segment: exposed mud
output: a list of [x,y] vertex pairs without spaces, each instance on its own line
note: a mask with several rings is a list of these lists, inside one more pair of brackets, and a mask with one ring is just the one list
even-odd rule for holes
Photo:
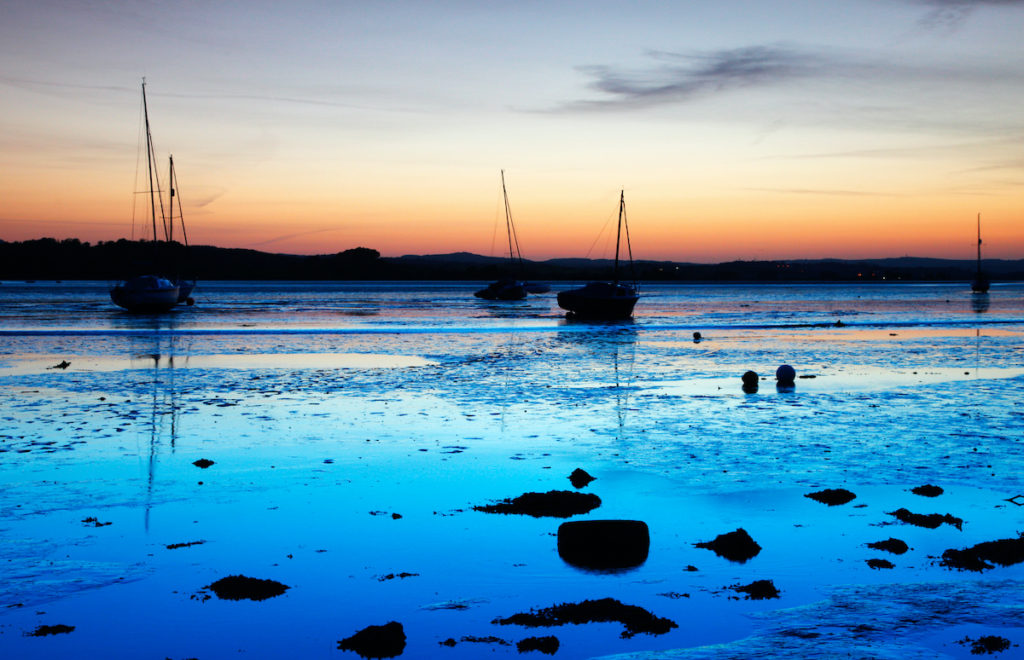
[[209,585],[204,589],[211,589],[220,599],[229,600],[246,600],[261,601],[284,594],[290,587],[274,580],[254,578],[241,575],[233,575],[221,579]]
[[846,504],[856,498],[855,494],[847,489],[827,489],[807,494],[804,496],[818,502],[823,503],[829,506],[834,506]]
[[966,570],[979,572],[994,568],[996,564],[1003,566],[1008,566],[1024,562],[1024,534],[1020,537],[983,542],[964,549],[949,549],[943,552],[940,565],[961,570]]
[[950,514],[920,514],[911,512],[904,507],[892,512],[888,512],[888,515],[892,515],[902,522],[920,527],[931,529],[937,528],[942,524],[948,524],[954,526],[958,529],[962,529],[963,520]]
[[638,606],[628,605],[611,598],[595,600],[587,600],[577,603],[565,603],[538,610],[516,614],[504,619],[495,619],[492,623],[503,625],[513,624],[528,627],[550,627],[571,624],[581,624],[597,622],[620,622],[626,628],[620,636],[628,639],[639,633],[654,635],[664,634],[677,627],[676,623],[666,618],[657,617],[652,613]]
[[907,552],[909,549],[908,545],[903,541],[895,538],[890,537],[889,539],[882,541],[867,544],[867,547],[874,549],[886,551],[894,554],[901,555]]
[[61,634],[66,634],[75,630],[75,626],[70,626],[62,624],[58,624],[54,625],[40,625],[33,631],[25,634],[27,636],[40,637]]
[[746,585],[733,585],[729,588],[740,593],[746,594],[746,598],[750,600],[757,600],[774,599],[779,598],[779,591],[775,586],[772,580],[763,580],[758,580]]
[[361,630],[349,637],[338,642],[338,650],[344,650],[353,651],[365,658],[391,658],[401,655],[406,645],[406,638],[402,624],[393,621],[380,626],[372,625]]
[[534,517],[550,517],[567,518],[574,515],[584,514],[600,506],[601,502],[600,498],[594,494],[569,491],[550,491],[545,493],[529,492],[515,498],[503,500],[490,505],[474,506],[474,510],[489,513],[512,514],[528,515]]
[[713,541],[696,543],[695,547],[713,550],[715,554],[731,561],[743,563],[756,556],[762,549],[760,545],[755,542],[742,527],[734,531],[717,536]]
[[549,655],[553,655],[558,651],[560,644],[556,636],[544,636],[542,637],[528,637],[518,642],[516,646],[519,653],[524,653],[533,651],[537,651]]
[[577,468],[572,472],[568,478],[573,486],[578,489],[585,487],[590,483],[596,479],[584,470]]
[[920,496],[929,497],[937,497],[943,494],[944,490],[940,487],[935,485],[927,484],[910,489],[912,493]]

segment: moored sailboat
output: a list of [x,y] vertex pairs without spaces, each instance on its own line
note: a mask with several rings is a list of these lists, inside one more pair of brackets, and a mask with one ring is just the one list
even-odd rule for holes
[[191,294],[196,282],[158,273],[167,253],[160,244],[157,226],[157,203],[166,243],[171,244],[174,240],[174,205],[177,198],[178,218],[183,238],[187,241],[181,210],[180,200],[177,196],[177,179],[172,156],[169,160],[169,216],[165,213],[164,204],[155,169],[155,154],[149,120],[145,78],[142,84],[142,98],[147,164],[146,172],[149,198],[148,211],[152,236],[152,253],[146,269],[151,272],[125,278],[110,289],[111,300],[120,307],[133,312],[157,313],[167,311],[182,302],[192,305]]
[[615,320],[631,318],[634,307],[639,298],[635,279],[631,285],[620,282],[620,250],[623,228],[625,228],[628,258],[632,268],[632,256],[624,200],[624,190],[620,194],[620,201],[613,278],[612,282],[591,282],[580,288],[560,292],[557,297],[558,305],[567,311],[567,316],[571,318],[603,320]]
[[[132,312],[156,313],[168,311],[179,303],[180,287],[165,276],[153,274],[143,274],[124,279],[110,289],[111,300],[120,307]],[[157,193],[156,179],[154,171],[154,152],[148,114],[145,79],[142,81],[142,96],[147,158],[147,173],[149,200],[149,214],[151,222],[153,254],[153,262],[157,262],[159,255],[159,245],[156,222],[156,205],[158,198],[161,206],[161,215],[163,219],[163,202]]]
[[975,277],[971,284],[972,292],[977,293],[987,293],[990,287],[990,282],[986,274],[982,271],[981,264],[981,249],[982,241],[980,231],[980,213],[978,213],[977,220],[977,267]]
[[[528,282],[512,277],[506,277],[493,282],[483,289],[476,291],[474,295],[485,300],[512,301],[525,299],[528,293],[538,294],[550,291],[550,286],[546,284]],[[502,189],[503,193],[507,232],[509,245],[509,255],[510,269],[519,271],[521,275],[525,270],[511,213],[504,176],[505,171],[501,170]]]

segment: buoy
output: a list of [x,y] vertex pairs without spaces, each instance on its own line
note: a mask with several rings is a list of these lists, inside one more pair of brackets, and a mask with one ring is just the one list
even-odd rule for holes
[[751,393],[758,392],[759,377],[756,372],[747,370],[742,376],[742,380],[743,384],[742,388],[744,392]]
[[788,364],[784,364],[779,366],[776,372],[776,378],[779,384],[784,385],[793,385],[796,375],[795,369]]
[[185,301],[187,306],[193,306],[195,301],[192,297],[187,297]]
[[702,336],[700,332],[694,332],[693,335],[693,339],[694,343],[698,343],[702,340]]

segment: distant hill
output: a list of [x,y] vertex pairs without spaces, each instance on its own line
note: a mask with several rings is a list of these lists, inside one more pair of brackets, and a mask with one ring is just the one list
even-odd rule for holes
[[[122,240],[91,244],[74,239],[40,239],[20,242],[0,242],[0,280],[70,280],[79,279],[112,280],[156,270],[206,280],[492,280],[509,274],[508,259],[461,252],[448,254],[383,257],[374,249],[359,247],[332,254],[310,256],[269,253],[246,249],[205,246],[186,247],[177,243],[163,244],[155,251],[152,244]],[[975,261],[903,257],[865,260],[822,259],[818,260],[742,261],[709,264],[663,261],[639,261],[622,265],[622,277],[649,281],[719,282],[852,281],[970,281],[975,271]],[[530,280],[573,281],[610,278],[612,260],[565,258],[524,262]],[[994,281],[1024,281],[1024,260],[987,260],[982,265]]]

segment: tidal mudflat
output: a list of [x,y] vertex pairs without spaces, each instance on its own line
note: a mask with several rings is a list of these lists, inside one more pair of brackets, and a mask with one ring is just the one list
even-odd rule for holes
[[[0,312],[0,656],[16,658],[433,657],[690,658],[808,657],[965,658],[981,652],[1012,658],[1024,643],[1024,450],[1024,286],[996,287],[983,301],[952,285],[865,287],[651,287],[630,324],[571,324],[560,318],[550,296],[504,305],[472,300],[472,285],[206,285],[196,307],[160,319],[133,317],[108,308],[101,285],[5,285]],[[609,528],[646,531],[645,545],[626,561],[572,562],[559,554],[559,529],[569,521],[638,521]],[[777,387],[772,375],[785,362],[796,369],[795,385]],[[744,391],[740,377],[748,369],[760,374],[757,391]],[[601,525],[587,529],[587,543],[601,543]]]

